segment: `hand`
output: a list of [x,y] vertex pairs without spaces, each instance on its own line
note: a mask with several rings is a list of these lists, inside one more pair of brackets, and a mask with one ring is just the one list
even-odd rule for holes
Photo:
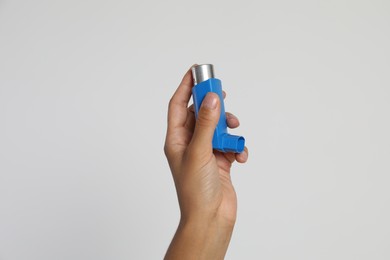
[[[205,259],[222,259],[226,252],[236,218],[237,204],[236,195],[230,177],[230,170],[234,160],[242,163],[246,162],[248,155],[247,147],[241,154],[227,153],[222,153],[218,151],[213,151],[212,144],[213,133],[218,122],[220,114],[220,101],[218,95],[214,93],[207,93],[199,111],[197,121],[195,118],[193,106],[188,107],[193,85],[191,69],[185,75],[181,83],[171,99],[169,104],[168,115],[168,126],[164,150],[170,166],[177,192],[181,213],[181,218],[179,227],[167,253],[166,259],[190,259],[190,257]],[[239,120],[233,115],[226,112],[227,124],[231,129],[239,126]],[[190,239],[188,245],[186,239]]]

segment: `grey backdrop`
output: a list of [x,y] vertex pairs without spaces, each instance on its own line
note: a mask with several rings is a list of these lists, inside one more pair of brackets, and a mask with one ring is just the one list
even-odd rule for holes
[[390,136],[390,2],[385,0],[281,1],[99,1],[37,1],[0,0],[0,260],[105,259],[162,259],[178,222],[179,214],[174,187],[163,152],[168,101],[185,71],[194,63],[213,63],[227,93],[226,108],[241,118],[241,128],[232,132],[245,135],[251,157],[246,165],[235,165],[231,173],[239,200],[238,220],[226,259],[370,259],[390,259]]

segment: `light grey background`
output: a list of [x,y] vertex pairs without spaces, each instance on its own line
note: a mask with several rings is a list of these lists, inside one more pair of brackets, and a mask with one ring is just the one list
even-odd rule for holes
[[227,93],[226,108],[241,118],[241,128],[231,132],[245,135],[250,152],[248,164],[233,166],[232,174],[239,201],[238,220],[226,259],[370,259],[390,259],[390,136],[390,2],[386,0],[280,1],[74,1],[20,1],[0,0],[0,260],[105,259],[161,259],[175,230],[179,215],[174,187],[163,152],[168,101],[185,71],[194,63],[213,63]]

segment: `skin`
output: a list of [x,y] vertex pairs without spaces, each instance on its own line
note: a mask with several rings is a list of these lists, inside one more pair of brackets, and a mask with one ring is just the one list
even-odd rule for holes
[[[197,121],[195,118],[193,106],[188,107],[193,81],[190,69],[188,70],[170,101],[168,111],[168,125],[164,149],[172,174],[175,183],[181,214],[181,218],[178,228],[165,256],[165,260],[184,259],[224,259],[231,237],[236,219],[237,207],[237,200],[235,191],[231,181],[230,172],[231,167],[234,162],[245,163],[248,157],[247,147],[241,154],[223,153],[213,150],[212,145],[213,133],[220,115],[220,99],[215,93],[207,93],[199,111]],[[239,126],[239,119],[230,113],[226,113],[227,123],[230,128],[235,128]]]

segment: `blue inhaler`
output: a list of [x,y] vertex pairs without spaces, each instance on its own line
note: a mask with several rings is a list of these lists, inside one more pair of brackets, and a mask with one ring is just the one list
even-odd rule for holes
[[232,135],[228,134],[224,104],[221,81],[214,77],[214,72],[213,65],[209,64],[205,64],[192,67],[192,73],[194,81],[194,86],[192,89],[193,100],[195,109],[195,115],[197,119],[198,113],[202,102],[208,92],[212,92],[217,93],[220,99],[221,111],[219,121],[214,133],[212,144],[213,148],[219,151],[224,152],[229,152],[240,153],[244,151],[245,143],[244,137],[240,136]]

